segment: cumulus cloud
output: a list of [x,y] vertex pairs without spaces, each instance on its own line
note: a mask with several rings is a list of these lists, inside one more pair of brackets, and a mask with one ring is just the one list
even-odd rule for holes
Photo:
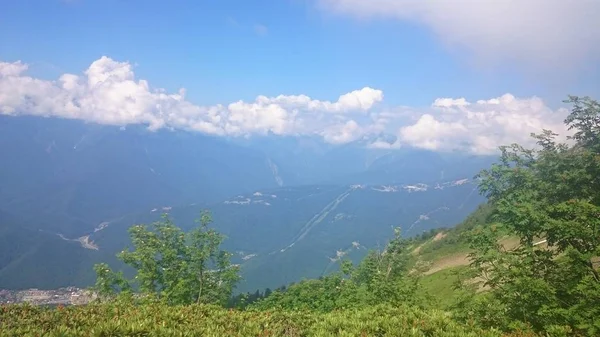
[[358,139],[362,135],[364,134],[364,130],[355,120],[350,120],[344,123],[332,126],[325,129],[322,133],[322,135],[325,141],[334,144],[342,144],[351,142]]
[[472,153],[485,154],[494,152],[499,145],[514,143],[531,144],[530,133],[550,129],[563,135],[567,134],[563,121],[569,111],[563,109],[553,110],[538,97],[518,98],[508,94],[495,98],[470,102],[465,98],[438,98],[428,107],[403,107],[377,109],[384,96],[382,91],[367,87],[341,95],[334,101],[314,99],[306,95],[281,95],[273,97],[261,96],[250,102],[243,101],[207,106],[196,105],[186,99],[184,88],[173,94],[161,89],[153,89],[146,80],[136,79],[131,65],[126,62],[118,62],[106,56],[95,61],[81,75],[63,74],[55,82],[26,76],[27,65],[21,62],[0,62],[0,114],[49,116],[84,120],[97,123],[121,126],[132,124],[145,124],[151,129],[172,128],[224,136],[239,136],[272,134],[281,135],[319,135],[328,143],[341,144],[359,140],[371,139],[371,148],[390,148],[409,146],[437,151],[461,150]]
[[478,60],[483,60],[488,62],[511,61],[521,62],[530,67],[543,67],[544,69],[569,68],[576,66],[582,61],[600,56],[600,0],[579,0],[575,1],[561,0],[496,0],[492,1],[470,0],[368,0],[316,0],[323,9],[364,19],[375,18],[391,18],[415,22],[430,28],[435,33],[447,44],[464,48],[474,53]]
[[433,102],[432,106],[435,107],[451,107],[455,106],[457,107],[464,106],[468,106],[470,103],[464,98],[455,99],[451,98],[438,98]]
[[[313,99],[305,95],[282,95],[275,97],[258,96],[254,102],[237,101],[227,105],[199,106],[187,101],[183,89],[176,93],[168,93],[160,89],[151,89],[148,81],[136,79],[131,65],[126,62],[119,62],[107,57],[102,57],[92,63],[82,75],[64,74],[56,81],[49,81],[26,76],[27,65],[20,62],[8,63],[0,61],[0,113],[14,115],[25,114],[80,119],[110,125],[147,124],[151,130],[167,127],[198,131],[211,134],[231,136],[273,133],[278,135],[287,134],[320,133],[319,126],[326,127],[339,120],[335,116],[348,113],[363,114],[383,99],[383,92],[367,87],[342,95],[335,102]],[[341,135],[328,138],[336,142],[353,137]],[[349,124],[342,132],[356,134],[356,130]]]
[[6,77],[11,76],[17,76],[22,73],[28,69],[28,66],[20,61],[16,61],[18,62],[10,63],[6,63],[0,62],[0,76]]
[[439,122],[436,118],[429,114],[423,114],[414,125],[403,127],[400,132],[401,140],[406,143],[417,147],[432,150],[445,149],[454,147],[458,144],[451,140],[466,138],[469,131],[461,122]]
[[421,116],[413,123],[399,128],[397,146],[408,145],[420,148],[445,151],[458,150],[478,154],[490,154],[496,152],[499,145],[508,145],[515,142],[523,145],[532,146],[535,141],[530,137],[530,133],[540,133],[544,129],[549,129],[559,134],[564,139],[568,132],[563,122],[568,113],[566,109],[553,110],[546,106],[542,100],[536,97],[520,99],[508,94],[489,100],[480,100],[474,103],[468,102],[464,99],[439,99],[434,102],[432,111]]

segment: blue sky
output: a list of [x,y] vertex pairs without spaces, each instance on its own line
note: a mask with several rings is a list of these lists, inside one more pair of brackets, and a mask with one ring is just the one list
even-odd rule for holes
[[[466,8],[435,8],[410,0],[374,0],[370,2],[355,0],[226,0],[214,1],[104,0],[23,0],[2,2],[0,13],[0,60],[8,63],[20,60],[29,65],[28,76],[53,81],[66,72],[79,75],[101,56],[132,64],[137,79],[146,79],[152,87],[174,92],[182,87],[186,88],[186,99],[198,105],[226,104],[240,100],[252,101],[258,96],[307,95],[314,99],[335,101],[340,95],[365,87],[381,90],[386,97],[379,105],[391,109],[398,106],[427,107],[439,97],[466,98],[470,101],[491,99],[509,93],[519,98],[542,97],[554,110],[567,94],[595,94],[600,87],[597,51],[589,42],[598,42],[598,33],[580,34],[598,27],[577,13],[563,19],[565,27],[557,27],[555,17],[565,11],[560,0],[531,0],[521,11],[527,16],[512,15],[500,18],[503,7],[494,5],[486,7],[472,4]],[[532,28],[527,41],[513,28],[534,20],[538,12],[541,25]],[[584,10],[597,12],[598,6],[590,1]],[[567,34],[549,33],[548,27],[566,30]],[[450,1],[459,7],[472,1]],[[579,50],[576,55],[563,51],[570,48]],[[579,23],[580,28],[569,28],[572,22]],[[576,36],[588,44],[577,44]]]
[[[216,1],[112,0],[102,1],[80,0],[5,1],[0,16],[0,60],[11,61],[20,59],[29,63],[34,74],[51,78],[65,72],[80,72],[103,54],[119,60],[137,63],[136,74],[159,86],[172,90],[182,87],[188,88],[189,98],[201,104],[210,104],[241,99],[251,99],[260,94],[270,95],[304,93],[312,97],[333,98],[345,92],[364,86],[378,87],[388,94],[385,102],[392,104],[427,105],[437,96],[485,98],[498,96],[507,92],[522,96],[553,94],[553,87],[522,75],[510,67],[474,68],[461,51],[449,51],[430,30],[411,22],[388,20],[364,22],[321,12],[307,1],[225,0]],[[585,91],[585,75],[580,83],[575,80],[561,88]],[[266,34],[256,32],[259,25],[266,28]]]

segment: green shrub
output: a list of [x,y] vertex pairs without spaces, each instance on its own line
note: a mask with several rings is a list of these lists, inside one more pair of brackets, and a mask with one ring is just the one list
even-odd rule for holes
[[448,313],[437,311],[426,311],[410,308],[386,306],[377,306],[361,309],[336,311],[329,313],[319,313],[303,311],[265,311],[259,310],[239,311],[208,305],[170,306],[158,303],[139,305],[115,303],[111,304],[94,304],[83,306],[61,307],[54,309],[24,305],[14,305],[0,307],[0,336],[16,336],[20,337],[35,336],[59,336],[63,337],[88,336],[228,336],[424,336],[475,336],[479,337],[500,336],[497,331],[484,331],[477,328],[457,323]]

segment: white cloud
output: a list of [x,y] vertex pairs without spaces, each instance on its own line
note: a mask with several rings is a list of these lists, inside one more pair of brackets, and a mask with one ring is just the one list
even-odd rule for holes
[[450,98],[437,98],[432,105],[434,107],[452,107],[457,106],[455,107],[467,106],[471,103],[467,102],[465,98],[454,99]]
[[470,153],[485,154],[495,153],[499,145],[508,145],[514,142],[531,147],[535,141],[530,137],[530,133],[540,133],[544,129],[549,129],[561,135],[563,139],[569,133],[563,122],[568,113],[567,109],[559,109],[555,111],[546,106],[542,100],[536,97],[520,99],[508,94],[500,97],[488,100],[480,100],[475,103],[470,103],[463,99],[456,100],[448,99],[436,100],[439,104],[434,104],[434,110],[419,117],[417,121],[412,124],[401,127],[398,132],[399,143],[425,149],[446,151],[455,150],[463,150]]
[[[282,95],[275,97],[258,96],[254,102],[237,101],[228,105],[200,106],[187,101],[183,89],[176,93],[168,93],[163,90],[153,90],[147,81],[136,79],[131,65],[126,62],[118,62],[107,57],[102,57],[92,63],[82,75],[64,74],[56,82],[33,78],[26,75],[27,65],[20,62],[8,63],[0,62],[0,113],[14,115],[27,114],[79,119],[110,125],[147,124],[151,130],[167,127],[198,131],[211,134],[233,136],[270,133],[279,134],[320,134],[324,128],[343,120],[335,116],[342,114],[363,114],[383,99],[383,92],[367,87],[342,95],[334,102],[313,99],[305,95]],[[326,138],[336,142],[353,139],[360,128],[347,124],[337,136],[331,135]]]
[[292,109],[297,110],[302,109],[310,111],[320,111],[334,113],[342,113],[362,111],[365,112],[372,108],[377,103],[383,101],[383,91],[366,87],[340,96],[336,102],[314,100],[305,95],[280,95],[276,97],[271,97],[259,96],[256,100],[256,104],[269,105],[273,104],[286,106]]
[[332,126],[325,129],[322,133],[324,140],[330,143],[335,144],[342,144],[351,142],[358,139],[359,137],[363,135],[365,131],[363,129],[355,120],[350,120],[345,123]]
[[490,1],[474,0],[325,0],[316,0],[323,9],[364,19],[377,18],[390,18],[415,22],[427,26],[448,45],[465,48],[473,53],[480,62],[517,61],[529,67],[537,67],[544,69],[571,68],[577,66],[584,60],[600,56],[600,0],[494,0]]
[[[563,121],[569,111],[562,109],[554,111],[537,97],[517,98],[509,94],[495,98],[470,102],[465,98],[437,98],[430,107],[419,108],[403,107],[376,109],[378,103],[383,100],[383,92],[367,87],[339,96],[336,101],[317,100],[305,95],[258,96],[253,102],[239,101],[224,105],[200,106],[186,100],[184,88],[175,93],[152,89],[147,81],[136,79],[130,64],[103,57],[92,63],[82,75],[64,74],[55,82],[26,76],[27,65],[21,62],[7,63],[0,62],[0,114],[50,116],[83,120],[104,124],[123,126],[134,124],[144,124],[154,130],[167,127],[224,136],[242,136],[272,133],[278,135],[320,135],[326,142],[340,144],[360,140],[371,139],[373,148],[392,148],[410,146],[438,151],[461,150],[474,153],[493,153],[499,145],[514,143],[531,144],[530,133],[550,129],[563,135],[567,133]],[[390,140],[389,134],[395,134],[397,141]]]
[[6,77],[11,76],[17,76],[24,72],[28,69],[28,66],[20,61],[16,61],[18,62],[10,63],[4,63],[0,62],[0,76]]
[[333,110],[361,110],[366,111],[370,109],[374,104],[383,100],[383,91],[377,90],[371,88],[365,87],[365,88],[348,93],[339,97],[338,101],[335,106]]
[[469,130],[460,122],[441,122],[437,120],[432,115],[426,114],[421,116],[417,122],[413,125],[401,128],[400,135],[402,141],[412,146],[432,150],[444,149],[456,146],[456,142],[448,142],[454,140],[459,140],[466,137]]

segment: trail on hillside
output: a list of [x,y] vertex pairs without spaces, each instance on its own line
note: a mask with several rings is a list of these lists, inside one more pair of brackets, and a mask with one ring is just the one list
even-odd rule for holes
[[414,255],[417,255],[421,250],[423,246],[431,242],[436,242],[441,240],[447,236],[447,233],[443,232],[439,232],[436,236],[429,240],[421,244],[412,251],[413,256]]
[[424,271],[424,275],[429,275],[445,269],[451,268],[455,267],[469,265],[470,261],[468,254],[460,253],[444,257],[434,262],[430,269],[425,272]]
[[[443,257],[434,261],[429,270],[423,273],[425,275],[429,275],[437,272],[441,270],[456,267],[469,265],[471,261],[468,256],[469,252],[463,252],[450,255]],[[505,237],[498,242],[503,246],[505,250],[512,250],[520,246],[519,238],[514,236]],[[533,244],[535,246],[539,246],[546,247],[547,240],[543,239],[538,241]]]
[[329,215],[331,211],[335,210],[340,203],[347,197],[348,197],[353,189],[350,188],[339,195],[332,201],[328,204],[319,212],[312,217],[300,230],[296,235],[290,244],[286,247],[280,250],[280,252],[284,252],[288,249],[292,247],[298,242],[302,240],[314,227],[325,219]]

